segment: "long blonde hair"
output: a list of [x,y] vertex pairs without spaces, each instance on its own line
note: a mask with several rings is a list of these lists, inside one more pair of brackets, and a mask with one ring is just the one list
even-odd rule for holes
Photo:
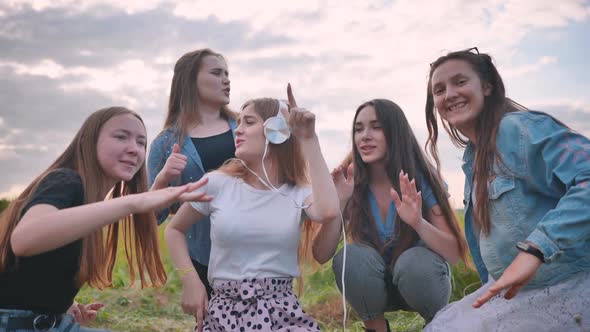
[[[83,238],[80,265],[76,282],[78,287],[86,283],[93,287],[101,289],[112,284],[112,274],[115,263],[120,231],[123,240],[127,261],[129,266],[131,283],[135,281],[136,269],[138,272],[142,287],[150,285],[158,286],[165,284],[167,277],[160,257],[157,236],[157,224],[153,213],[132,214]],[[17,267],[18,263],[10,244],[11,235],[22,216],[23,209],[31,199],[41,183],[49,173],[61,168],[68,168],[76,171],[80,176],[84,190],[84,204],[102,201],[99,188],[105,188],[107,179],[98,161],[97,150],[97,143],[101,128],[111,118],[122,115],[131,114],[143,122],[139,115],[132,111],[123,107],[111,107],[96,111],[87,118],[70,144],[62,154],[18,196],[0,216],[0,272]],[[130,181],[120,182],[115,185],[109,198],[113,198],[148,191],[146,166],[145,162]],[[147,276],[152,281],[148,284]]]
[[[292,134],[288,140],[281,144],[269,144],[267,157],[272,161],[272,165],[277,165],[277,172],[278,182],[298,186],[310,184],[309,178],[308,165],[303,155],[299,141]],[[313,234],[317,226],[310,220],[305,220],[302,226],[302,235],[298,250],[298,259],[301,273],[298,284],[298,290],[300,294],[303,287],[303,264],[312,260],[310,255],[313,238]],[[247,106],[253,105],[256,113],[265,121],[269,118],[277,115],[279,107],[279,100],[270,98],[259,98],[250,100],[244,103],[241,108],[242,112]],[[249,172],[240,160],[234,159],[230,159],[218,170],[228,175],[240,178],[244,180]]]

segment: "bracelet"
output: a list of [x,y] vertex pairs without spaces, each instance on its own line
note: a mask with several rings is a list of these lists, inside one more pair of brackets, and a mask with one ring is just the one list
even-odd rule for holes
[[194,269],[192,266],[187,268],[182,269],[178,268],[176,269],[179,275],[179,278],[182,280],[186,274],[187,274],[192,271],[194,271]]
[[546,263],[544,255],[539,249],[525,241],[526,242],[517,242],[516,245],[517,249],[521,250],[520,251],[528,253],[538,258],[542,263]]

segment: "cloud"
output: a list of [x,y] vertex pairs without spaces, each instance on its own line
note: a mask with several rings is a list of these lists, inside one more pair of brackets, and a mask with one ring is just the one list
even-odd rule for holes
[[[244,2],[178,0],[108,1],[90,0],[4,0],[0,6],[0,92],[0,167],[11,171],[0,177],[0,192],[28,181],[57,155],[70,139],[87,114],[96,109],[112,105],[122,105],[136,109],[142,114],[148,128],[148,136],[153,137],[162,126],[174,63],[183,52],[208,46],[224,54],[228,62],[232,84],[232,106],[235,110],[247,99],[261,96],[284,97],[286,82],[292,82],[298,102],[315,111],[318,119],[317,125],[324,152],[330,165],[338,163],[350,146],[350,129],[354,109],[364,101],[374,98],[390,98],[402,107],[420,139],[425,140],[424,102],[429,63],[449,51],[475,46],[494,55],[503,76],[512,79],[526,75],[537,80],[543,79],[543,67],[560,65],[558,54],[547,54],[522,61],[525,51],[517,47],[524,37],[539,31],[552,35],[567,35],[567,27],[590,18],[590,7],[585,1],[575,0],[557,2],[522,0],[467,1],[459,0],[436,2],[423,0],[381,1],[349,1],[345,5],[338,1],[297,1],[289,4],[259,0]],[[459,182],[461,151],[453,147],[442,132],[440,147],[444,172]],[[588,109],[566,108],[566,100],[555,105],[566,110],[563,118],[579,116]],[[460,193],[463,184],[457,182],[450,188]]]
[[502,73],[503,78],[513,78],[520,77],[531,74],[537,72],[546,67],[550,65],[556,64],[558,62],[557,57],[551,56],[543,56],[534,63],[528,64],[517,67],[499,69]]
[[4,192],[0,192],[0,197],[2,198],[6,198],[10,200],[11,200],[18,197],[18,195],[27,187],[24,185],[13,185],[5,191]]
[[590,101],[572,100],[546,99],[548,100],[538,100],[530,105],[529,108],[536,110],[543,111],[550,114],[566,124],[571,128],[584,135],[590,137]]

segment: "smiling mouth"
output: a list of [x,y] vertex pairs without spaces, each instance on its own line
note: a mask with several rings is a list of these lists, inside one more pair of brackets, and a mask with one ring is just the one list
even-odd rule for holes
[[456,111],[465,107],[468,104],[465,102],[461,102],[456,104],[455,104],[448,107],[448,110],[451,112]]

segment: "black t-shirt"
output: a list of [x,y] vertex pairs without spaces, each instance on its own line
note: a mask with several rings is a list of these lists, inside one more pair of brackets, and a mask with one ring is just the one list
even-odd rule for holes
[[227,160],[235,157],[235,145],[231,129],[224,133],[212,136],[200,138],[190,137],[195,147],[198,152],[203,164],[204,170],[206,172],[217,169]]
[[[82,248],[82,240],[78,240],[62,247],[40,254],[28,257],[17,257],[15,266],[13,261],[5,271],[0,273],[0,309],[13,309],[30,310],[42,313],[65,313],[72,303],[79,289],[76,285],[75,280],[80,264],[80,256]],[[69,169],[59,169],[48,174],[46,178],[42,180],[37,190],[23,210],[22,215],[31,207],[38,204],[48,204],[60,209],[82,205],[84,201],[84,191],[80,176],[76,171]]]

